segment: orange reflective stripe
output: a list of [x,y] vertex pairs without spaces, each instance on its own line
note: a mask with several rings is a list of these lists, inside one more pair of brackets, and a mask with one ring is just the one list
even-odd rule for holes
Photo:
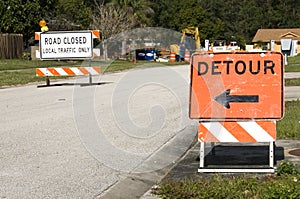
[[94,71],[95,70],[99,75],[101,71],[100,67],[93,67]]
[[97,38],[100,38],[100,31],[98,30],[92,30],[93,35]]
[[36,76],[47,76],[38,68],[36,68]]
[[82,67],[78,67],[78,71],[79,69],[83,74],[88,75],[89,73],[87,69],[86,71],[86,69]]
[[202,142],[220,142],[205,126],[200,123],[199,122],[198,131],[198,140]]
[[277,123],[273,122],[257,121],[257,125],[258,123],[262,129],[263,128],[270,136],[274,138],[275,141],[276,137],[276,124]]
[[223,126],[238,140],[241,142],[256,142],[256,140],[244,129],[238,124],[235,122],[223,122]]
[[69,75],[75,75],[75,73],[70,69],[72,68],[61,68]]
[[47,68],[47,69],[52,75],[56,76],[60,76],[60,74],[54,69],[56,68]]

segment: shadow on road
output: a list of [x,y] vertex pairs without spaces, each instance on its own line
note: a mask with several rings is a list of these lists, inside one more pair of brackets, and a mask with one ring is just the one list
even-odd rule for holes
[[37,88],[50,87],[66,86],[82,86],[80,87],[88,86],[103,85],[112,83],[114,82],[99,82],[97,83],[56,83],[49,85],[38,85]]

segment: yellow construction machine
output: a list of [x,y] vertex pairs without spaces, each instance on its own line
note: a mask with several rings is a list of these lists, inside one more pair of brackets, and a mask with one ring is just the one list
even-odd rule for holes
[[184,59],[184,55],[186,51],[192,52],[190,51],[192,51],[190,43],[187,40],[187,36],[191,36],[195,42],[195,51],[200,51],[200,37],[198,27],[188,27],[184,29],[183,28],[182,33],[181,40],[179,46],[178,44],[174,44],[170,45],[170,50],[171,52],[175,52],[180,58],[182,60]]

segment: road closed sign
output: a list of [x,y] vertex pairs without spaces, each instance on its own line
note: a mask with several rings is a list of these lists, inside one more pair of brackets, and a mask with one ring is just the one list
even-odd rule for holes
[[48,60],[61,59],[85,59],[92,58],[93,54],[93,50],[92,46],[93,44],[92,35],[92,31],[82,31],[76,32],[70,31],[58,32],[46,32],[40,34],[40,58],[45,60],[50,59]]
[[189,113],[191,119],[199,119],[203,121],[251,119],[263,119],[268,120],[281,119],[283,115],[283,57],[281,53],[271,52],[261,52],[257,53],[245,52],[236,52],[232,53],[200,53],[192,55],[191,70],[190,108]]

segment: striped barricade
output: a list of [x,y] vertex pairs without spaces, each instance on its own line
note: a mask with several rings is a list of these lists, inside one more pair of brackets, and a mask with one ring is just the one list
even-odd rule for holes
[[[100,38],[100,31],[98,30],[91,30],[93,39],[98,38]],[[40,40],[40,34],[43,32],[35,32],[35,40]]]
[[[203,122],[199,122],[198,131],[198,140],[200,143],[200,160],[198,172],[238,172],[249,173],[253,172],[258,173],[262,172],[273,173],[275,172],[274,163],[274,142],[276,139],[276,120],[271,120],[260,121],[235,121]],[[265,168],[261,167],[257,168],[236,168],[238,167],[230,168],[211,168],[205,167],[204,161],[205,155],[205,143],[209,142],[214,145],[214,143],[226,143],[233,142],[231,143],[250,142],[254,143],[257,142],[269,142],[269,166]],[[212,149],[212,154],[215,155],[213,147]]]
[[276,121],[226,121],[222,122],[199,122],[198,131],[198,140],[201,142],[272,142],[276,140]]
[[90,78],[94,75],[100,75],[101,73],[101,68],[99,67],[51,67],[47,68],[36,68],[36,76],[42,77],[46,77],[46,86],[50,86],[50,82],[49,77],[52,76],[82,76],[89,75],[89,84],[92,84],[92,78]]
[[74,76],[91,75],[100,75],[101,70],[100,67],[57,67],[53,68],[36,68],[36,76]]

